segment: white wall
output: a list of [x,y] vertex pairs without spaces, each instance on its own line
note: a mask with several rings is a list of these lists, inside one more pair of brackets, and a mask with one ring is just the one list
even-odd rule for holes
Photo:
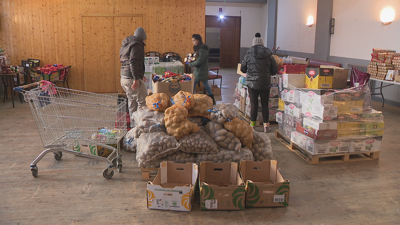
[[258,4],[236,3],[210,2],[206,2],[206,15],[219,15],[219,8],[222,8],[224,16],[241,16],[241,48],[250,48],[255,34],[255,33],[259,32],[265,39],[264,33],[265,34],[266,23],[265,19],[267,15],[263,15],[267,13],[267,9],[263,11],[263,7],[267,4]]
[[[370,60],[371,58],[372,48],[393,49],[400,53],[400,0],[395,0],[333,0],[333,18],[335,18],[335,32],[331,37],[331,47],[330,51],[332,56]],[[395,21],[391,24],[387,26],[383,25],[380,21],[380,14],[381,10],[388,6],[394,7],[396,14]]]
[[264,6],[262,8],[263,20],[262,29],[264,29],[264,33],[261,33],[261,36],[262,34],[264,40],[265,46],[267,45],[268,29],[268,12],[269,2],[268,0],[266,5],[265,3]]
[[314,25],[318,19],[316,18],[317,12],[317,0],[278,0],[277,21],[277,37],[276,35],[277,42],[276,46],[282,50],[298,52],[309,53],[313,54],[315,47],[315,42],[316,26],[309,27],[306,25],[307,19],[311,14],[314,18]]
[[[383,1],[373,0],[333,0],[333,17],[336,21],[335,28],[335,32],[331,37],[331,48],[330,50],[331,56],[369,60],[371,59],[372,48],[392,49],[400,52],[400,0],[387,0]],[[395,20],[392,24],[385,26],[380,21],[380,14],[382,9],[388,7],[393,7],[396,13]],[[382,89],[385,99],[400,103],[400,87],[396,85]],[[376,87],[380,87],[381,82],[376,82]]]

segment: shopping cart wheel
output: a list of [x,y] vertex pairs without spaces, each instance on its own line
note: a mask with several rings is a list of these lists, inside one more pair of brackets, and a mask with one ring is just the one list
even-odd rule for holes
[[114,174],[114,170],[111,168],[107,168],[103,170],[103,177],[107,179],[111,179],[112,178]]
[[116,167],[118,172],[121,173],[122,171],[122,164],[118,163],[117,167]]
[[38,169],[35,165],[34,167],[31,167],[32,176],[35,177],[39,176],[38,175]]
[[60,161],[62,158],[62,152],[54,152],[54,158],[58,161]]

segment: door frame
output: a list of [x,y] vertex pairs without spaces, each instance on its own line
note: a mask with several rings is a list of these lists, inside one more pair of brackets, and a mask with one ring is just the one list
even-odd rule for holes
[[[228,28],[234,28],[235,30],[234,43],[235,43],[234,50],[234,57],[236,61],[237,62],[232,62],[232,65],[240,62],[240,51],[241,31],[241,17],[239,16],[225,16],[223,20],[219,19],[219,16],[211,15],[206,15],[205,18],[205,27],[211,27],[220,28],[221,33],[221,29]],[[220,50],[220,57],[222,57],[222,53]],[[219,40],[222,42],[222,39]],[[234,21],[232,24],[232,20]],[[220,62],[221,64],[221,60],[220,58]],[[235,64],[234,69],[236,66]],[[231,21],[227,22],[229,20]]]

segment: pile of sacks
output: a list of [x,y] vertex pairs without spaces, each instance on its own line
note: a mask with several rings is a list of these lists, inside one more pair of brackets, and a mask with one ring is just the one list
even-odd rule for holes
[[266,134],[254,131],[247,122],[239,119],[239,114],[237,108],[231,104],[218,104],[213,109],[213,103],[211,98],[205,95],[199,94],[193,94],[181,91],[170,99],[163,93],[154,94],[146,98],[147,109],[142,109],[135,112],[133,116],[136,126],[128,132],[123,141],[123,149],[130,152],[136,152],[136,157],[139,167],[144,168],[158,168],[161,161],[167,160],[181,163],[192,162],[197,163],[202,161],[227,162],[239,162],[242,160],[248,160],[261,161],[265,159],[272,159],[273,156],[270,139]]

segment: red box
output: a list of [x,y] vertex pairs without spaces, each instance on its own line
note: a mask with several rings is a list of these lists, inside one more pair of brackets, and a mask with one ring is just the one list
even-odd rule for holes
[[309,137],[315,140],[336,140],[337,138],[337,136],[338,130],[330,130],[332,129],[324,130],[317,130],[309,129],[302,127],[301,123],[298,122],[296,127],[296,131]]
[[278,72],[280,74],[305,74],[305,71],[307,67],[307,65],[299,64],[297,65],[283,65],[279,67]]

